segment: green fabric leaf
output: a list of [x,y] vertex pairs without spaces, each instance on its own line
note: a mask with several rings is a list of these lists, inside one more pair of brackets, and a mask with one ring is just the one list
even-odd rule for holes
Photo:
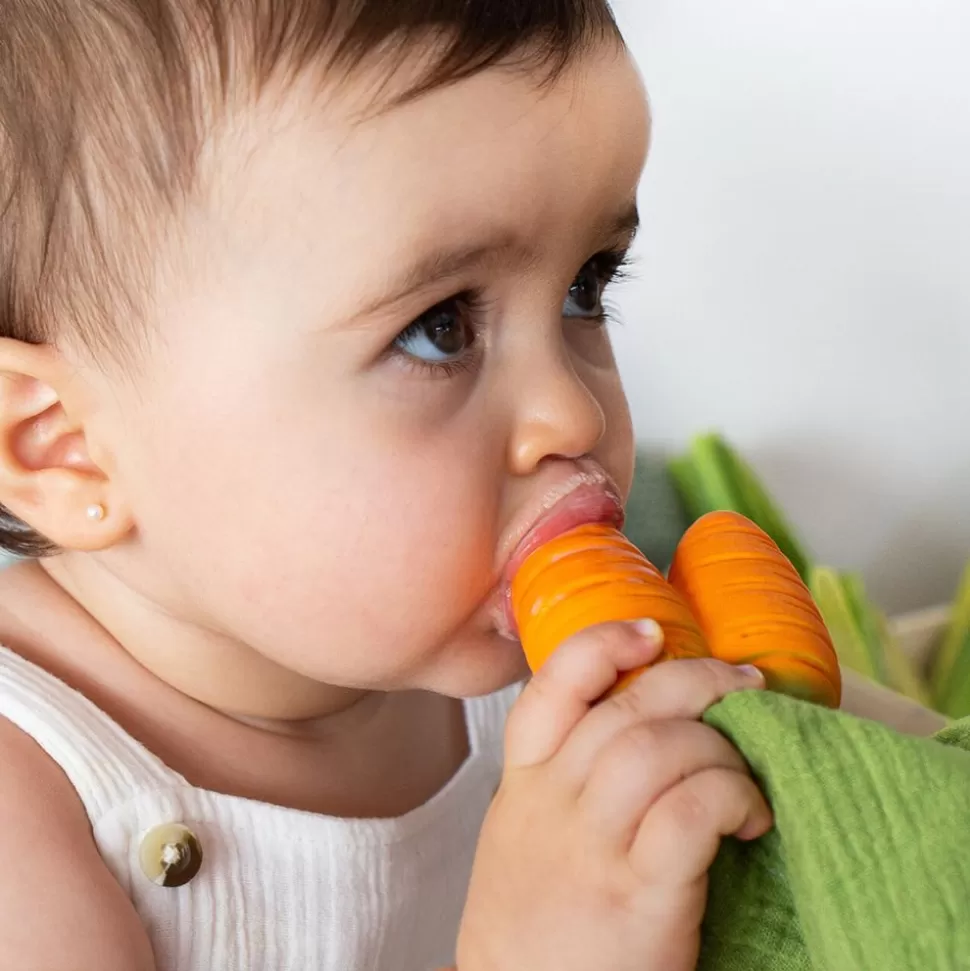
[[957,723],[930,740],[904,736],[882,725],[771,692],[745,692],[728,697],[710,709],[704,718],[734,743],[749,762],[776,814],[776,827],[753,845],[726,840],[711,873],[709,909],[705,920],[700,971],[952,971],[970,966],[970,795],[970,724]]

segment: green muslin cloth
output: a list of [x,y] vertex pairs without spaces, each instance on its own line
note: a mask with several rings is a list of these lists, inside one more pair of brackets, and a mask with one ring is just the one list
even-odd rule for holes
[[704,924],[700,971],[953,971],[970,968],[970,720],[955,723],[933,738],[906,737],[882,725],[770,692],[745,692],[729,696],[707,711],[704,719],[728,737],[746,757],[775,812],[776,828],[753,844],[727,839],[711,872],[708,910]]

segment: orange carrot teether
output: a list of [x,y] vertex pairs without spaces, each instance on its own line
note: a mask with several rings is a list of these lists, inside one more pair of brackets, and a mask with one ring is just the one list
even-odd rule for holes
[[[586,627],[609,621],[655,618],[665,632],[665,647],[661,659],[711,655],[728,663],[754,663],[765,673],[769,687],[832,707],[840,703],[841,681],[835,650],[807,587],[771,538],[746,518],[730,511],[702,516],[686,533],[680,542],[667,580],[619,530],[609,525],[582,525],[547,542],[530,554],[513,577],[511,591],[512,607],[527,660],[535,672],[564,640]],[[631,672],[620,680],[614,690],[622,687],[640,672]]]
[[841,699],[841,675],[835,648],[810,591],[787,558],[765,532],[741,514],[725,511],[710,513],[697,520],[680,541],[669,572],[669,582],[683,595],[705,636],[712,656],[731,664],[754,664],[762,670],[771,689],[837,708]]
[[[702,632],[681,595],[619,530],[606,524],[579,526],[538,547],[525,561],[512,580],[512,606],[524,651],[533,671],[537,670],[563,641],[587,627],[604,622],[650,618],[658,621],[665,633],[664,658],[708,656]],[[640,672],[631,672],[616,687],[621,687]]]

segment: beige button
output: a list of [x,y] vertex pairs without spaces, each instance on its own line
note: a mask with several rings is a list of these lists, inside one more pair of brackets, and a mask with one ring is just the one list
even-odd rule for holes
[[154,883],[164,887],[180,887],[192,880],[200,870],[203,858],[202,848],[195,834],[185,826],[177,823],[170,823],[157,826],[148,831],[143,838],[139,850],[139,862],[145,876]]

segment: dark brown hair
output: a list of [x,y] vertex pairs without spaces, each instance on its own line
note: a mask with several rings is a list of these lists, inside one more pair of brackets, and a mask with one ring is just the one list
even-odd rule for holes
[[[232,100],[256,98],[271,80],[290,78],[310,68],[351,72],[373,56],[389,76],[423,40],[435,38],[435,55],[406,95],[412,98],[500,63],[513,63],[538,74],[541,81],[554,79],[574,54],[598,39],[619,37],[607,0],[0,0],[0,336],[36,344],[50,342],[67,328],[93,350],[117,354],[121,345],[112,321],[138,317],[138,296],[149,288],[151,246],[161,216],[174,215],[192,187],[204,123]],[[0,551],[36,557],[54,552],[52,545],[0,506]]]

